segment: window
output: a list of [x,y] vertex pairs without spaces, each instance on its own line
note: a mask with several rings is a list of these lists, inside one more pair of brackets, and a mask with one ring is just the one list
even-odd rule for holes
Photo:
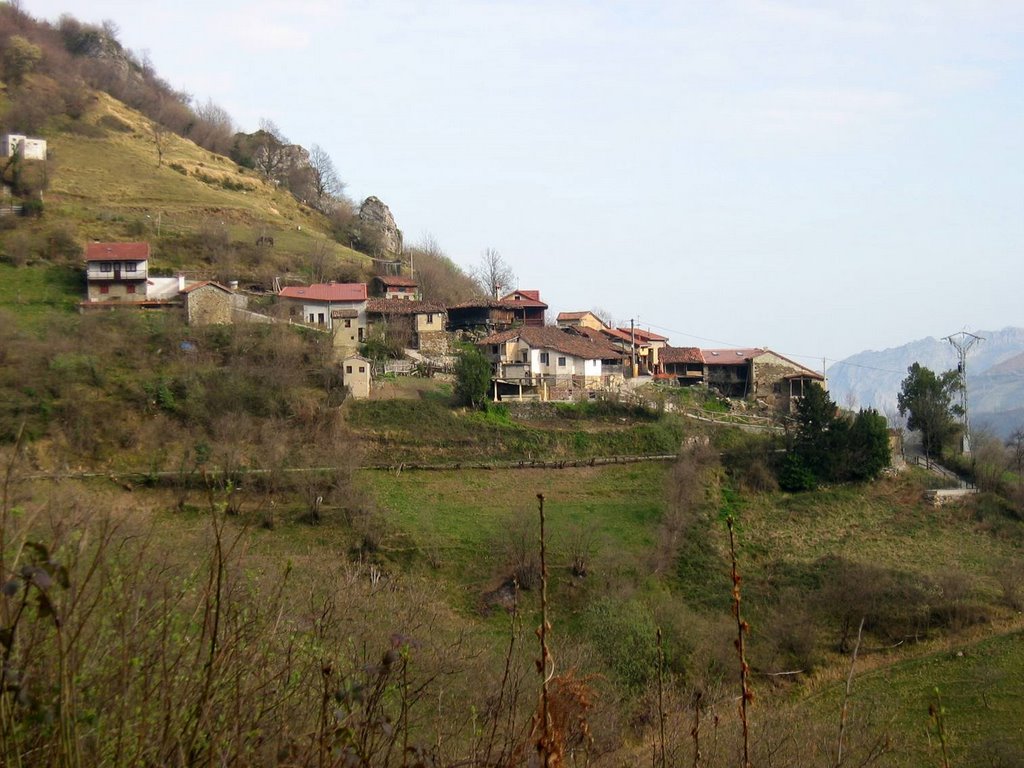
[[428,313],[427,316],[427,324],[433,324],[433,317],[434,317],[432,313]]
[[100,293],[103,294],[109,294],[109,285],[105,284],[104,284],[100,286]]
[[549,353],[545,352],[540,352],[540,363],[544,365],[549,365]]
[[365,366],[359,366],[359,373],[365,373],[366,369],[365,370]]
[[311,323],[311,324],[315,322],[315,315],[311,312],[308,317],[308,322]]
[[126,292],[129,294],[135,294],[136,292],[136,286],[134,285],[128,285],[126,288]]
[[126,272],[135,272],[137,269],[137,262],[128,262],[124,263],[124,268]]
[[346,373],[350,374],[353,372],[353,368],[351,365],[347,365],[349,366],[346,366]]
[[344,327],[347,328],[351,328],[351,319],[345,319],[344,322]]
[[561,367],[565,367],[566,365],[566,357],[562,356],[558,358],[558,366]]
[[491,350],[492,354],[498,354],[499,352],[499,346],[496,344],[492,345],[491,346]]
[[358,329],[358,341],[361,342],[364,340],[364,330],[361,326]]
[[318,324],[322,325],[325,324],[325,314],[323,313],[318,313]]
[[101,273],[108,273],[112,272],[113,266],[112,268],[112,263],[108,262],[100,262],[100,269]]

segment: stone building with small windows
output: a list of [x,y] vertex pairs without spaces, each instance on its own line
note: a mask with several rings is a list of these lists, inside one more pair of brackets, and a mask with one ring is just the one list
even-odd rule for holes
[[343,383],[349,390],[351,397],[358,399],[365,399],[369,397],[371,384],[372,366],[371,361],[359,355],[349,355],[342,360]]

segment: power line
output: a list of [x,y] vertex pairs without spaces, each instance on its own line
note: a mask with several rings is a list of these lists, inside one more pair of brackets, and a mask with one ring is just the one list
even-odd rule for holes
[[[821,360],[832,364],[901,375],[906,372],[902,370],[896,370],[832,359],[819,355],[811,355],[783,352],[779,352],[787,357],[800,358],[817,361]],[[676,335],[722,345],[725,347],[742,348],[742,345],[735,344],[730,342],[704,337],[669,328],[648,322],[647,326]]]

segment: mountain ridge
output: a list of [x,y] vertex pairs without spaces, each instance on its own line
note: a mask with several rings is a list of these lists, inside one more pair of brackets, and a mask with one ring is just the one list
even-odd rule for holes
[[[916,362],[937,372],[954,369],[958,362],[957,352],[946,339],[927,337],[879,351],[864,350],[830,366],[827,372],[830,391],[836,402],[851,408],[873,407],[894,421],[898,419],[897,395],[908,367]],[[1024,424],[1024,327],[1008,326],[998,330],[978,330],[973,332],[984,339],[968,353],[967,362],[969,406],[975,425],[987,427],[1003,438]]]

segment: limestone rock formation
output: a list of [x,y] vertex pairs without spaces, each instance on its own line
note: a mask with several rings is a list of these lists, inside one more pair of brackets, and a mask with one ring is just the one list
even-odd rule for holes
[[398,229],[393,216],[388,206],[375,196],[370,196],[363,201],[359,210],[358,217],[361,224],[375,233],[379,238],[381,255],[388,254],[394,256],[401,255],[403,247],[402,231]]

